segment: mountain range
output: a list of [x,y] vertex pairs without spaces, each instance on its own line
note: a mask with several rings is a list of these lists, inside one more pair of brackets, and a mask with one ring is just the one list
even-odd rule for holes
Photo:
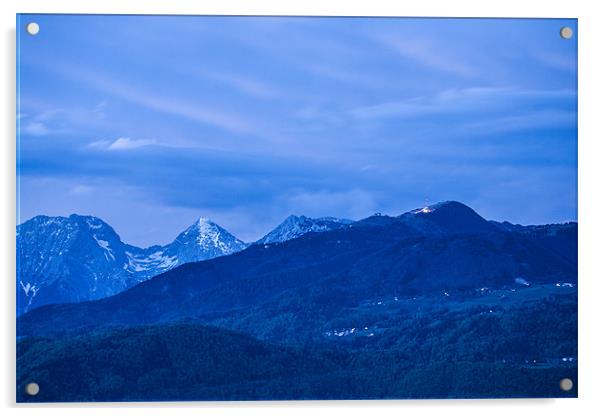
[[[227,255],[218,255],[241,248],[236,239],[225,240],[226,233],[202,220],[190,227],[173,247],[151,248],[137,260],[140,276],[152,267],[142,260],[157,252],[155,273],[163,263],[166,271],[109,297],[75,303],[49,304],[33,308],[17,317],[17,402],[79,401],[248,400],[533,397],[577,397],[577,383],[571,391],[560,390],[558,380],[568,378],[577,381],[577,223],[528,226],[486,220],[465,204],[450,201],[413,210],[399,216],[376,215],[354,222],[319,219],[318,224],[293,216],[259,242]],[[45,225],[48,235],[28,236],[20,228],[19,237],[44,247],[56,245],[54,254],[70,260],[52,263],[91,273],[111,259],[130,270],[131,245],[121,249],[109,227],[88,217],[75,217],[71,226]],[[188,252],[197,257],[199,241],[218,258],[175,265]],[[37,396],[26,395],[26,386],[34,380],[42,386]],[[78,258],[89,268],[74,268]],[[65,250],[73,250],[74,257],[65,256]]]
[[[78,302],[106,297],[120,292],[134,285],[185,263],[200,261],[231,254],[245,249],[248,245],[209,219],[201,217],[167,245],[142,248],[124,243],[112,227],[97,217],[72,214],[68,217],[37,216],[17,226],[17,314],[22,313],[44,304]],[[275,229],[257,242],[263,244],[279,242],[298,237],[308,232],[319,232],[334,229],[352,222],[333,218],[314,218],[290,216]]]
[[[142,324],[193,319],[246,331],[266,338],[291,337],[310,321],[314,322],[313,337],[325,330],[321,325],[346,308],[383,297],[403,298],[458,293],[484,288],[506,288],[534,285],[575,284],[577,277],[577,223],[532,227],[524,227],[514,230],[486,220],[466,205],[456,202],[447,202],[415,210],[396,217],[377,215],[325,232],[311,233],[277,244],[254,244],[239,252],[205,261],[184,264],[113,296],[95,301],[60,305],[49,305],[32,310],[19,318],[19,330],[22,334],[41,333],[45,331],[68,330],[106,325]],[[292,320],[285,329],[278,326],[284,312]],[[250,325],[253,321],[262,322],[261,328]],[[319,315],[307,315],[311,309]]]

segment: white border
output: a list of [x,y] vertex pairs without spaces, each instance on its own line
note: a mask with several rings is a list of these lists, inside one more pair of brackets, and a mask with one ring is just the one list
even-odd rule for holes
[[[600,406],[600,358],[602,351],[600,324],[602,297],[602,268],[600,263],[602,202],[600,191],[602,181],[600,110],[602,64],[601,60],[602,18],[595,2],[506,0],[490,1],[459,0],[399,1],[324,0],[313,2],[300,0],[278,1],[227,0],[215,1],[171,0],[157,3],[119,0],[92,1],[56,0],[51,2],[39,0],[0,1],[2,28],[1,90],[0,113],[3,131],[0,170],[2,190],[1,208],[0,249],[2,308],[0,404],[7,409],[7,414],[82,415],[120,411],[140,415],[155,415],[168,413],[172,409],[183,415],[205,413],[261,415],[304,414],[329,414],[333,412],[357,415],[375,412],[381,415],[417,412],[432,414],[444,412],[448,415],[503,415],[539,412],[549,415],[587,414]],[[25,13],[187,14],[297,15],[488,17],[551,17],[579,19],[579,294],[579,399],[551,400],[480,400],[321,402],[176,403],[55,405],[15,406],[14,331],[15,209],[15,45],[15,16],[16,12]]]

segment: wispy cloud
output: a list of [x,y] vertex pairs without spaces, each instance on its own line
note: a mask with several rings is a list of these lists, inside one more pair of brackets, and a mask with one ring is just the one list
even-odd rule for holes
[[378,87],[385,86],[387,82],[391,82],[391,80],[383,80],[382,77],[375,76],[375,73],[363,72],[359,70],[349,70],[351,69],[317,62],[315,63],[305,65],[307,71],[318,76],[341,82],[357,85],[372,87]]
[[540,111],[533,111],[523,114],[519,114],[502,117],[496,117],[478,121],[464,123],[463,127],[473,134],[494,134],[515,131],[522,131],[539,128],[548,128],[552,127],[561,128],[563,127],[570,128],[576,125],[577,119],[577,114],[573,111],[551,110],[544,110]]
[[[34,136],[45,136],[53,134],[66,134],[80,131],[84,127],[88,128],[91,126],[97,125],[100,120],[104,118],[104,110],[106,103],[102,102],[91,108],[54,108],[48,103],[36,102],[27,113],[20,113],[18,117],[20,124],[21,133]],[[21,103],[24,108],[28,107],[29,102]]]
[[559,70],[570,71],[575,71],[577,66],[577,61],[571,56],[567,56],[566,54],[562,54],[546,51],[538,51],[533,54],[534,58],[545,65]]
[[213,126],[232,133],[241,134],[258,134],[265,130],[265,126],[258,126],[257,121],[231,111],[218,109],[214,104],[204,103],[199,99],[192,101],[176,96],[169,96],[155,92],[150,88],[138,88],[131,83],[122,82],[104,75],[95,70],[84,68],[76,68],[71,65],[62,65],[57,63],[53,69],[63,74],[77,80],[105,94],[119,98],[140,106],[163,113],[181,117],[199,123]]
[[277,88],[271,84],[238,74],[219,71],[221,72],[205,72],[201,73],[201,77],[225,84],[251,97],[262,99],[273,99],[281,96],[282,92]]
[[[570,90],[524,90],[506,87],[472,87],[459,89],[447,89],[431,95],[419,96],[354,108],[350,112],[352,116],[359,118],[385,118],[389,117],[402,118],[407,118],[456,113],[471,113],[478,114],[489,110],[514,111],[518,105],[523,106],[535,100],[572,100],[575,96],[575,92]],[[546,106],[545,101],[542,106]]]
[[182,117],[199,123],[212,125],[233,133],[251,133],[256,131],[251,121],[239,116],[226,112],[221,112],[208,106],[205,106],[197,102],[187,102],[175,97],[164,97],[110,81],[97,78],[93,84],[111,94],[134,103],[160,112]]
[[95,141],[89,144],[88,147],[96,149],[111,151],[116,151],[129,150],[152,145],[161,145],[157,140],[153,139],[133,139],[125,137],[121,137],[113,141],[109,140],[103,140]]
[[29,114],[23,113],[19,117],[21,133],[36,136],[45,136],[50,134],[64,132],[65,128],[64,118],[65,114],[62,110],[44,110]]
[[79,195],[86,195],[92,192],[95,189],[91,186],[82,184],[78,184],[74,186],[73,186],[70,191],[72,194]]
[[447,48],[443,47],[430,39],[413,37],[406,34],[402,35],[381,33],[373,36],[373,39],[382,46],[389,49],[402,57],[420,65],[434,70],[463,77],[471,77],[479,74],[478,68],[465,60],[463,56],[452,52]]
[[139,139],[123,138],[119,138],[113,142],[108,148],[108,150],[124,150],[133,149],[145,146],[152,145],[158,143],[153,139]]
[[33,121],[24,124],[21,129],[23,133],[32,135],[37,136],[44,136],[50,133],[51,131],[48,126],[41,122],[37,121]]

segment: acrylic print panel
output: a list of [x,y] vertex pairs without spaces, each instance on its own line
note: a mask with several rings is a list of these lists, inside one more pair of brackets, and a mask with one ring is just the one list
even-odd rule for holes
[[[51,15],[19,15],[18,20],[18,205],[16,290],[17,302],[17,398],[18,402],[573,397],[577,397],[577,67],[577,21],[556,19],[470,19]],[[571,36],[561,36],[561,28],[570,28]]]

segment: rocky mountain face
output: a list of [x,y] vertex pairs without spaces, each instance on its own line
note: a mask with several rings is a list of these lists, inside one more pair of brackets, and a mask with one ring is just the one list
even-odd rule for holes
[[[102,298],[116,294],[136,284],[186,263],[201,261],[238,252],[249,246],[209,219],[202,217],[180,234],[168,245],[143,248],[125,244],[111,226],[97,217],[74,215],[67,217],[37,216],[17,227],[18,269],[17,289],[18,315],[35,307],[51,303],[77,302]],[[323,232],[347,226],[353,221],[333,218],[322,218],[314,219],[303,216],[291,216],[256,243],[263,244],[282,242],[299,237],[310,232]]]
[[22,313],[44,304],[74,302],[103,298],[120,292],[134,285],[185,263],[208,259],[233,253],[243,249],[247,246],[218,225],[205,218],[200,218],[171,243],[165,246],[154,246],[144,249],[123,243],[113,228],[99,218],[88,216],[72,215],[68,217],[57,217],[37,216],[17,227],[17,313]]

